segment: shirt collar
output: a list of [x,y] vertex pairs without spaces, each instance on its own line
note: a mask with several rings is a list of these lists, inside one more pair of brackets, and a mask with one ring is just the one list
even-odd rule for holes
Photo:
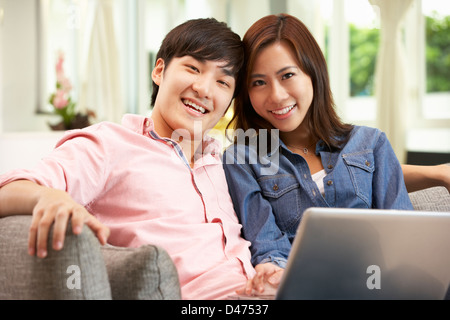
[[129,129],[140,134],[145,134],[153,130],[154,130],[154,125],[152,119],[150,118],[139,115],[133,114],[125,114],[122,118],[122,125],[128,129]]
[[[133,131],[143,135],[149,135],[152,139],[169,140],[161,138],[154,129],[154,124],[153,120],[149,117],[145,117],[140,115],[132,114],[125,114],[122,119],[122,125],[127,128]],[[209,155],[216,160],[220,160],[221,150],[222,152],[222,146],[220,141],[210,136],[205,135],[203,139],[202,147],[202,151],[203,157]],[[197,158],[201,160],[201,156]]]

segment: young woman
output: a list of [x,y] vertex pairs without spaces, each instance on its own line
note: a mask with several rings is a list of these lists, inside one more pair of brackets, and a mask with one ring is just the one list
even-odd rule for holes
[[[277,283],[285,266],[295,234],[304,210],[310,207],[386,208],[412,210],[401,167],[385,134],[378,129],[347,124],[340,120],[334,108],[326,62],[320,48],[304,24],[293,16],[283,14],[266,16],[250,27],[243,39],[246,59],[244,74],[244,88],[235,99],[235,113],[230,125],[244,136],[236,136],[235,143],[226,150],[223,161],[226,175],[236,212],[243,226],[243,236],[251,242],[252,261],[258,274],[242,291],[249,293],[254,289],[262,291],[264,282]],[[269,133],[269,139],[262,134]]]

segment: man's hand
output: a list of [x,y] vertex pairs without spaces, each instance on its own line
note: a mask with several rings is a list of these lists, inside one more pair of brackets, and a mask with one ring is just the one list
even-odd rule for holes
[[54,189],[44,188],[41,191],[36,204],[33,210],[33,216],[29,233],[28,250],[29,254],[33,255],[37,254],[38,257],[43,258],[47,257],[47,245],[50,228],[54,223],[52,246],[54,250],[60,250],[63,248],[65,235],[69,219],[71,219],[73,234],[80,234],[85,223],[94,232],[102,245],[107,243],[106,242],[110,232],[108,228],[101,223],[82,206],[74,201],[66,192]]

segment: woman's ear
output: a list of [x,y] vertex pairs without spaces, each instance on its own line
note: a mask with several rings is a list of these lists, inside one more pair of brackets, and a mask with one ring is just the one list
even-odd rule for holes
[[165,66],[164,61],[162,58],[159,58],[156,63],[154,69],[153,67],[152,75],[152,79],[155,84],[159,86],[160,86],[161,80],[163,76]]

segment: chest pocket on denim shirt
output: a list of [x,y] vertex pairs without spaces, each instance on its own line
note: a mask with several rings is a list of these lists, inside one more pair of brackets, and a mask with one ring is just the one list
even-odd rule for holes
[[344,161],[348,168],[353,185],[355,189],[356,195],[366,203],[370,209],[372,202],[372,183],[374,168],[375,168],[373,152],[372,150],[367,150],[363,152],[354,153],[350,154],[345,154],[342,156]]
[[258,182],[261,188],[263,196],[270,202],[278,227],[279,225],[280,230],[291,233],[296,231],[301,215],[299,208],[299,184],[297,180],[294,176],[287,174],[280,175],[266,176],[259,179]]

